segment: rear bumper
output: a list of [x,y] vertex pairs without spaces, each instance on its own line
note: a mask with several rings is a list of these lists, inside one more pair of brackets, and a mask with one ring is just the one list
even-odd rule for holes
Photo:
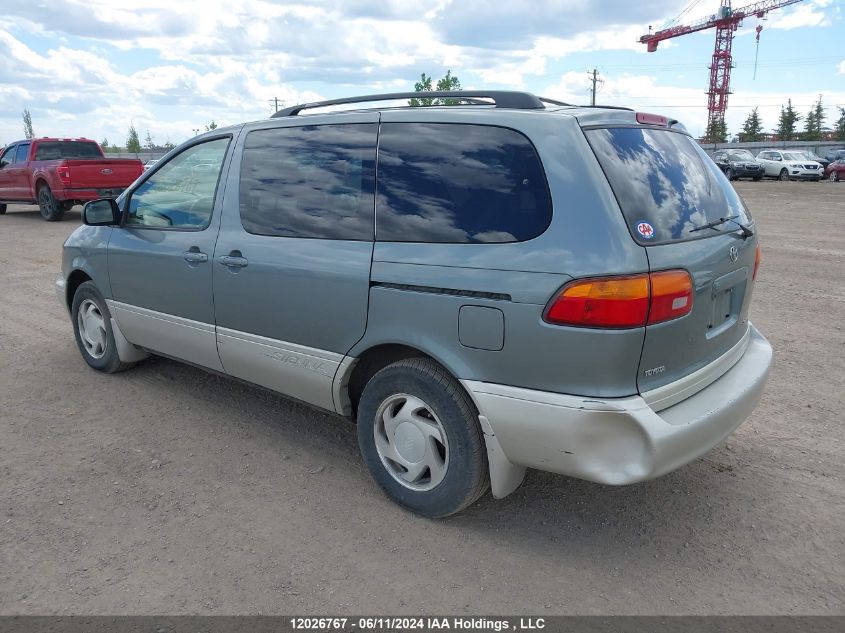
[[519,486],[525,466],[606,484],[621,485],[638,482],[665,474],[701,456],[732,433],[749,415],[760,399],[772,360],[772,347],[752,325],[750,329],[748,344],[740,359],[722,376],[690,397],[657,412],[640,396],[615,399],[586,398],[472,381],[462,381],[478,407],[487,442],[494,496],[504,496]]
[[115,198],[123,192],[126,187],[115,187],[106,189],[58,189],[52,193],[57,200],[64,201],[72,200],[87,201],[105,198]]

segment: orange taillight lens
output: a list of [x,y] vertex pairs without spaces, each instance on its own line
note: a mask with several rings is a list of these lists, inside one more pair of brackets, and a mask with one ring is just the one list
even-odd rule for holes
[[651,287],[651,302],[648,320],[648,324],[654,324],[678,318],[687,314],[692,310],[693,298],[692,281],[688,272],[683,270],[674,270],[650,273]]
[[692,280],[688,272],[683,270],[671,270],[639,275],[578,280],[568,283],[555,297],[545,311],[544,320],[554,324],[584,327],[621,329],[638,327],[670,320],[683,316],[692,310],[693,300]]
[[631,328],[645,325],[648,313],[649,301],[649,280],[647,274],[633,276],[579,280],[571,282],[562,289],[547,309],[544,316],[545,320],[554,324],[601,328]]

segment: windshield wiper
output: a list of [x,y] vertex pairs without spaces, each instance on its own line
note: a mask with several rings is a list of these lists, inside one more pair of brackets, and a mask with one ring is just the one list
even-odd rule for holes
[[732,222],[737,225],[742,232],[743,240],[754,235],[753,231],[747,226],[737,221],[738,215],[725,217],[690,229],[690,232],[696,232],[702,230],[711,229],[716,230],[716,227],[728,222]]

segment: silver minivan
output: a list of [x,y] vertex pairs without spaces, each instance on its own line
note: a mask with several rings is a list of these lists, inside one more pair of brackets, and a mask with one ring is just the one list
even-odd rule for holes
[[[79,351],[90,367],[106,373],[123,370],[155,353],[264,387],[356,421],[362,456],[376,482],[392,499],[422,515],[436,518],[459,512],[490,489],[498,499],[518,488],[528,467],[619,486],[659,476],[696,459],[725,438],[749,415],[761,396],[772,358],[772,348],[747,318],[760,254],[753,218],[726,178],[676,120],[621,108],[577,107],[518,92],[466,91],[423,95],[461,100],[459,105],[420,107],[366,107],[373,103],[420,97],[420,93],[370,96],[290,107],[269,119],[212,131],[176,147],[119,197],[86,204],[83,225],[66,241],[57,294],[69,311]],[[352,103],[363,109],[307,114],[312,108]]]

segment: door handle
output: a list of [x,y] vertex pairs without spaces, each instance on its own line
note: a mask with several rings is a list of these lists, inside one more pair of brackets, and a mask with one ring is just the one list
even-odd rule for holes
[[208,261],[208,254],[197,251],[190,250],[183,253],[184,260],[190,263],[202,263]]
[[241,256],[226,255],[219,258],[219,261],[222,265],[233,268],[245,268],[248,264],[248,260]]

